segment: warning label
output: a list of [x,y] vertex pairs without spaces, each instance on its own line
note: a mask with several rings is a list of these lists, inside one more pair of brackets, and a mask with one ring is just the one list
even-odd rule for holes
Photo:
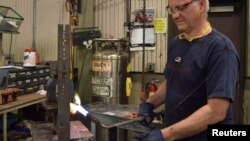
[[93,71],[100,72],[111,72],[112,62],[110,61],[93,61],[92,68]]

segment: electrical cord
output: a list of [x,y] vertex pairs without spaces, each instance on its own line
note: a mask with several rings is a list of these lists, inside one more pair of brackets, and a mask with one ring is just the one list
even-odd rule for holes
[[[80,73],[77,84],[76,89],[78,92],[79,90],[78,91],[79,88],[80,81],[81,79],[80,78],[82,77],[83,69],[85,62],[87,54],[89,51],[90,50],[87,50],[84,55],[84,59],[83,59],[81,68]],[[83,53],[83,50],[80,51]]]
[[11,61],[11,57],[10,54],[11,56],[12,43],[12,39],[13,33],[11,32],[10,44],[8,57],[7,60],[8,58],[7,64],[8,66],[11,62],[10,59]]
[[[147,21],[143,20],[143,44],[142,45],[143,51],[142,58],[143,56],[142,61],[142,90],[144,90],[144,81],[145,77],[144,79],[145,75],[144,77],[145,73],[144,75],[145,71],[144,67],[145,65],[145,25],[146,23],[145,22]],[[146,2],[146,0],[142,1],[144,2],[143,5],[143,17],[145,17]]]

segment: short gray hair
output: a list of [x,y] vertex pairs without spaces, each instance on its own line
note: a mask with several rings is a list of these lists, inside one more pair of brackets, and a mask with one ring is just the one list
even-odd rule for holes
[[210,5],[209,0],[206,0],[206,16],[208,16],[209,8],[210,10]]
[[206,6],[206,11],[208,14],[210,7],[210,5],[209,0],[206,0],[207,5]]

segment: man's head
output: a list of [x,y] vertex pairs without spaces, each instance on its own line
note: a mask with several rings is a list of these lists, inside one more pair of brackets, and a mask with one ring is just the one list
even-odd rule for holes
[[168,3],[167,10],[171,17],[172,15],[173,20],[175,23],[179,31],[187,33],[192,32],[196,29],[195,28],[207,21],[207,14],[209,10],[209,1],[207,0],[168,0]]

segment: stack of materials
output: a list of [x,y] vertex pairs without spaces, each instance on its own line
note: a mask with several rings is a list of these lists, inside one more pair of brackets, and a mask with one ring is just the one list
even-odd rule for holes
[[17,88],[8,88],[4,89],[0,89],[0,104],[3,105],[1,104],[6,104],[10,102],[16,101],[17,100],[17,96],[21,94],[19,93],[23,93],[21,92],[23,91]]

